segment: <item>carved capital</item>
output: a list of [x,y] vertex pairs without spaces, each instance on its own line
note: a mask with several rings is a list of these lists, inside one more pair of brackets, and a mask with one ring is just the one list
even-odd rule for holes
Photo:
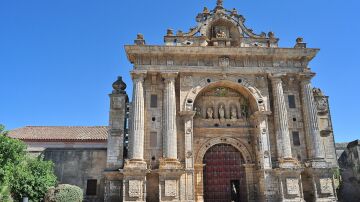
[[286,74],[284,73],[277,73],[275,74],[269,74],[268,76],[271,80],[273,82],[277,82],[275,83],[282,82],[282,78],[286,76]]
[[303,73],[299,75],[299,80],[300,80],[302,84],[307,84],[311,82],[311,80],[316,74],[312,72],[307,72],[309,73]]
[[177,76],[178,76],[178,72],[162,72],[161,75],[165,82],[174,81]]
[[178,113],[180,114],[179,115],[185,120],[193,119],[194,115],[195,117],[196,111],[182,111]]
[[146,77],[147,71],[133,71],[130,73],[132,78],[134,81],[138,81],[143,82],[145,77]]

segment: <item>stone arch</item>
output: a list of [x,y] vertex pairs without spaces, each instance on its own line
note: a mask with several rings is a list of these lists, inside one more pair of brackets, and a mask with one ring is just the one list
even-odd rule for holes
[[238,82],[227,80],[221,80],[210,82],[209,83],[206,79],[202,80],[195,86],[189,91],[186,97],[183,111],[194,111],[193,106],[196,99],[200,94],[208,89],[216,87],[227,87],[237,91],[243,95],[244,97],[248,99],[251,108],[253,112],[258,112],[256,111],[264,112],[268,110],[267,103],[267,98],[261,95],[260,91],[249,83],[244,79],[238,79]]
[[202,164],[203,159],[208,149],[218,144],[228,144],[232,146],[238,150],[242,156],[245,162],[245,164],[251,164],[253,161],[253,157],[246,147],[241,141],[234,138],[228,137],[219,137],[211,139],[203,144],[198,151],[195,159],[195,163],[198,164]]

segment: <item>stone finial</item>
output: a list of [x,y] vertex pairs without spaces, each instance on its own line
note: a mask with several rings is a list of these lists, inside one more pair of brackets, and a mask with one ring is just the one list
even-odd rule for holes
[[145,45],[145,42],[143,34],[139,33],[138,32],[136,40],[134,41],[136,45]]
[[169,29],[171,28],[167,29],[167,36],[173,36],[174,34],[173,33],[173,29]]
[[179,36],[183,36],[184,34],[182,30],[178,30],[176,35]]
[[275,38],[275,36],[274,32],[270,31],[268,34],[268,37],[271,39]]
[[313,88],[312,92],[313,90],[313,95],[316,96],[324,96],[324,95],[320,88]]
[[116,94],[126,94],[126,91],[125,90],[127,86],[124,81],[123,81],[121,76],[119,76],[116,81],[112,84],[113,89],[113,93]]
[[204,7],[203,12],[203,14],[209,14],[210,12],[207,7]]
[[223,0],[217,0],[217,4],[216,2],[217,6],[215,8],[216,11],[219,10],[225,9],[223,7]]
[[231,10],[231,15],[236,16],[237,16],[238,13],[236,8],[233,8],[232,12]]
[[303,38],[302,37],[298,37],[296,40],[296,46],[295,44],[294,48],[306,48],[306,43],[303,42]]

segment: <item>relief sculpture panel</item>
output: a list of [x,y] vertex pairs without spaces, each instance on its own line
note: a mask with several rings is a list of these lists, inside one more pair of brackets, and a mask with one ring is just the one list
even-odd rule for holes
[[216,87],[205,92],[201,94],[194,104],[196,113],[194,120],[196,126],[205,127],[238,127],[247,125],[250,112],[248,100],[242,95],[238,92],[232,89],[228,88],[220,87]]

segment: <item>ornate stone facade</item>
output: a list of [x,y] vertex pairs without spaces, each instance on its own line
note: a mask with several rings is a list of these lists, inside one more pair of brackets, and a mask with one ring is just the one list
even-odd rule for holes
[[[280,48],[273,32],[256,34],[244,24],[245,18],[237,13],[236,9],[228,10],[223,7],[223,2],[219,0],[214,10],[205,9],[196,18],[198,25],[187,32],[178,31],[175,35],[170,28],[164,38],[165,46],[147,46],[143,35],[139,34],[134,45],[125,46],[128,59],[134,66],[131,73],[134,85],[132,102],[126,112],[117,110],[127,105],[127,100],[118,98],[126,95],[114,84],[115,91],[110,95],[114,103],[111,107],[110,123],[129,123],[129,130],[125,125],[111,124],[112,138],[109,138],[108,161],[108,168],[105,174],[107,182],[122,181],[122,201],[299,201],[337,201],[332,178],[332,169],[337,168],[328,97],[324,96],[319,89],[312,89],[311,80],[314,74],[307,65],[315,57],[319,49],[308,48],[301,38],[297,39],[294,48]],[[128,135],[116,135],[120,125],[124,126],[122,131],[128,131]],[[124,145],[125,152],[119,151],[115,140]],[[112,201],[110,196],[106,201]]]

